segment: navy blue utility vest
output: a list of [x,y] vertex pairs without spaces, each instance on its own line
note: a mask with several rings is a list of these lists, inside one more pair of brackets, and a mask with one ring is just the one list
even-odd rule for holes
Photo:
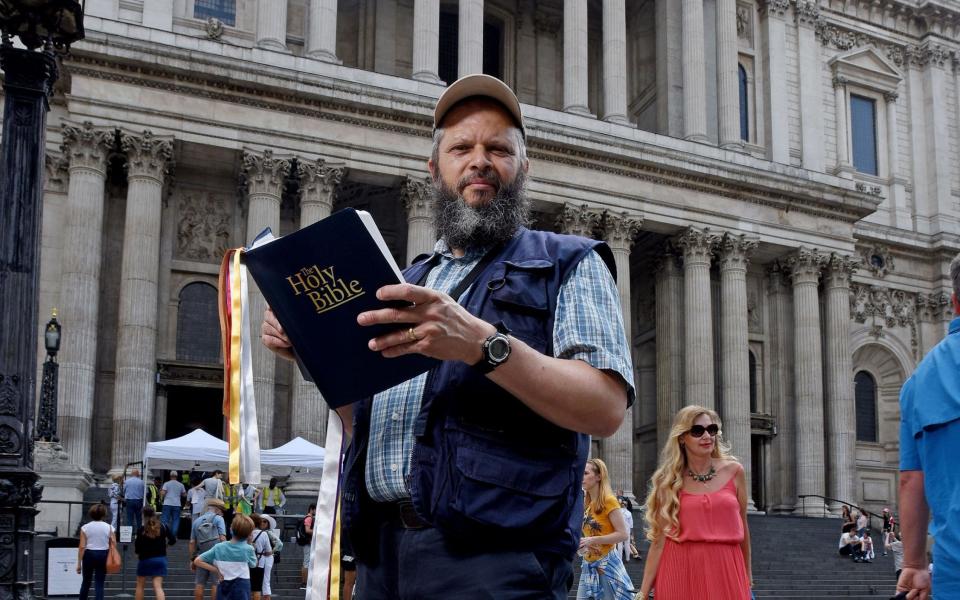
[[[417,419],[408,485],[417,514],[442,531],[449,542],[478,552],[486,548],[551,552],[573,557],[580,535],[582,512],[581,478],[589,448],[589,436],[555,426],[529,409],[525,404],[461,361],[444,361],[430,372]],[[612,273],[616,273],[612,254],[604,242],[523,228],[476,279],[463,303],[469,312],[493,324],[502,321],[516,338],[542,353],[553,356],[553,332],[557,298],[562,283],[588,252],[596,249]],[[347,455],[344,472],[342,519],[357,556],[369,565],[376,561],[380,509],[367,493],[364,481],[371,399],[354,404],[354,438]],[[417,282],[435,263],[429,259],[412,266],[403,273],[407,281]]]

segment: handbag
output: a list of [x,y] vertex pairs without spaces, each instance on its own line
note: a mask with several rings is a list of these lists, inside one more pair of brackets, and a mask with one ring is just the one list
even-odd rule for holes
[[120,553],[117,549],[115,544],[112,544],[108,552],[106,563],[106,574],[115,574],[120,573],[122,565]]

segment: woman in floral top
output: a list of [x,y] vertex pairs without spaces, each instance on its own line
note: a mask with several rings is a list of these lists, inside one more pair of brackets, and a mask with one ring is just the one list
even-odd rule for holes
[[584,502],[584,518],[578,554],[584,557],[577,594],[577,600],[629,600],[633,591],[633,586],[618,552],[612,552],[617,543],[628,540],[628,530],[618,500],[612,491],[606,465],[601,459],[590,459],[585,466],[582,485],[585,493]]

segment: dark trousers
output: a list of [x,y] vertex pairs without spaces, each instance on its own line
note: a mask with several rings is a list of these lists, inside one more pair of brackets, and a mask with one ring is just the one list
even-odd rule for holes
[[126,499],[126,525],[130,525],[133,526],[133,532],[137,532],[142,526],[142,521],[143,499]]
[[398,524],[384,523],[381,527],[378,546],[379,562],[375,567],[365,564],[361,558],[357,559],[357,577],[354,598],[358,600],[426,600],[454,598],[458,600],[566,600],[573,581],[573,568],[570,560],[555,554],[514,551],[469,551],[470,541],[465,539],[467,549],[452,547],[438,530],[431,528],[408,530]]
[[217,600],[249,600],[251,597],[251,584],[249,579],[236,578],[236,579],[221,581],[217,587]]
[[106,572],[106,565],[108,550],[85,550],[83,554],[82,563],[82,580],[79,598],[81,600],[87,600],[91,583],[93,581],[95,585],[95,600],[104,600],[104,588]]

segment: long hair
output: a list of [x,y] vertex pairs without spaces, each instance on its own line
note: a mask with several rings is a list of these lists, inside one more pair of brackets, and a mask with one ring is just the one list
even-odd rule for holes
[[613,493],[609,478],[608,470],[604,462],[600,459],[596,458],[592,458],[587,461],[587,465],[591,465],[596,471],[600,479],[598,486],[599,490],[596,498],[591,497],[589,492],[585,490],[585,496],[584,505],[595,514],[599,514],[603,511],[607,498],[612,497],[616,498]]
[[143,527],[145,536],[151,538],[157,538],[161,533],[161,524],[156,514],[156,511],[151,507],[148,506],[143,508]]
[[675,416],[669,437],[660,453],[659,465],[651,479],[646,502],[645,525],[647,539],[655,543],[665,536],[675,540],[680,534],[679,514],[680,504],[679,497],[683,482],[683,471],[687,466],[686,450],[681,444],[681,437],[688,432],[696,419],[705,414],[721,428],[721,432],[717,437],[711,456],[717,459],[736,460],[730,453],[730,446],[722,439],[722,424],[717,412],[695,404],[682,408]]

